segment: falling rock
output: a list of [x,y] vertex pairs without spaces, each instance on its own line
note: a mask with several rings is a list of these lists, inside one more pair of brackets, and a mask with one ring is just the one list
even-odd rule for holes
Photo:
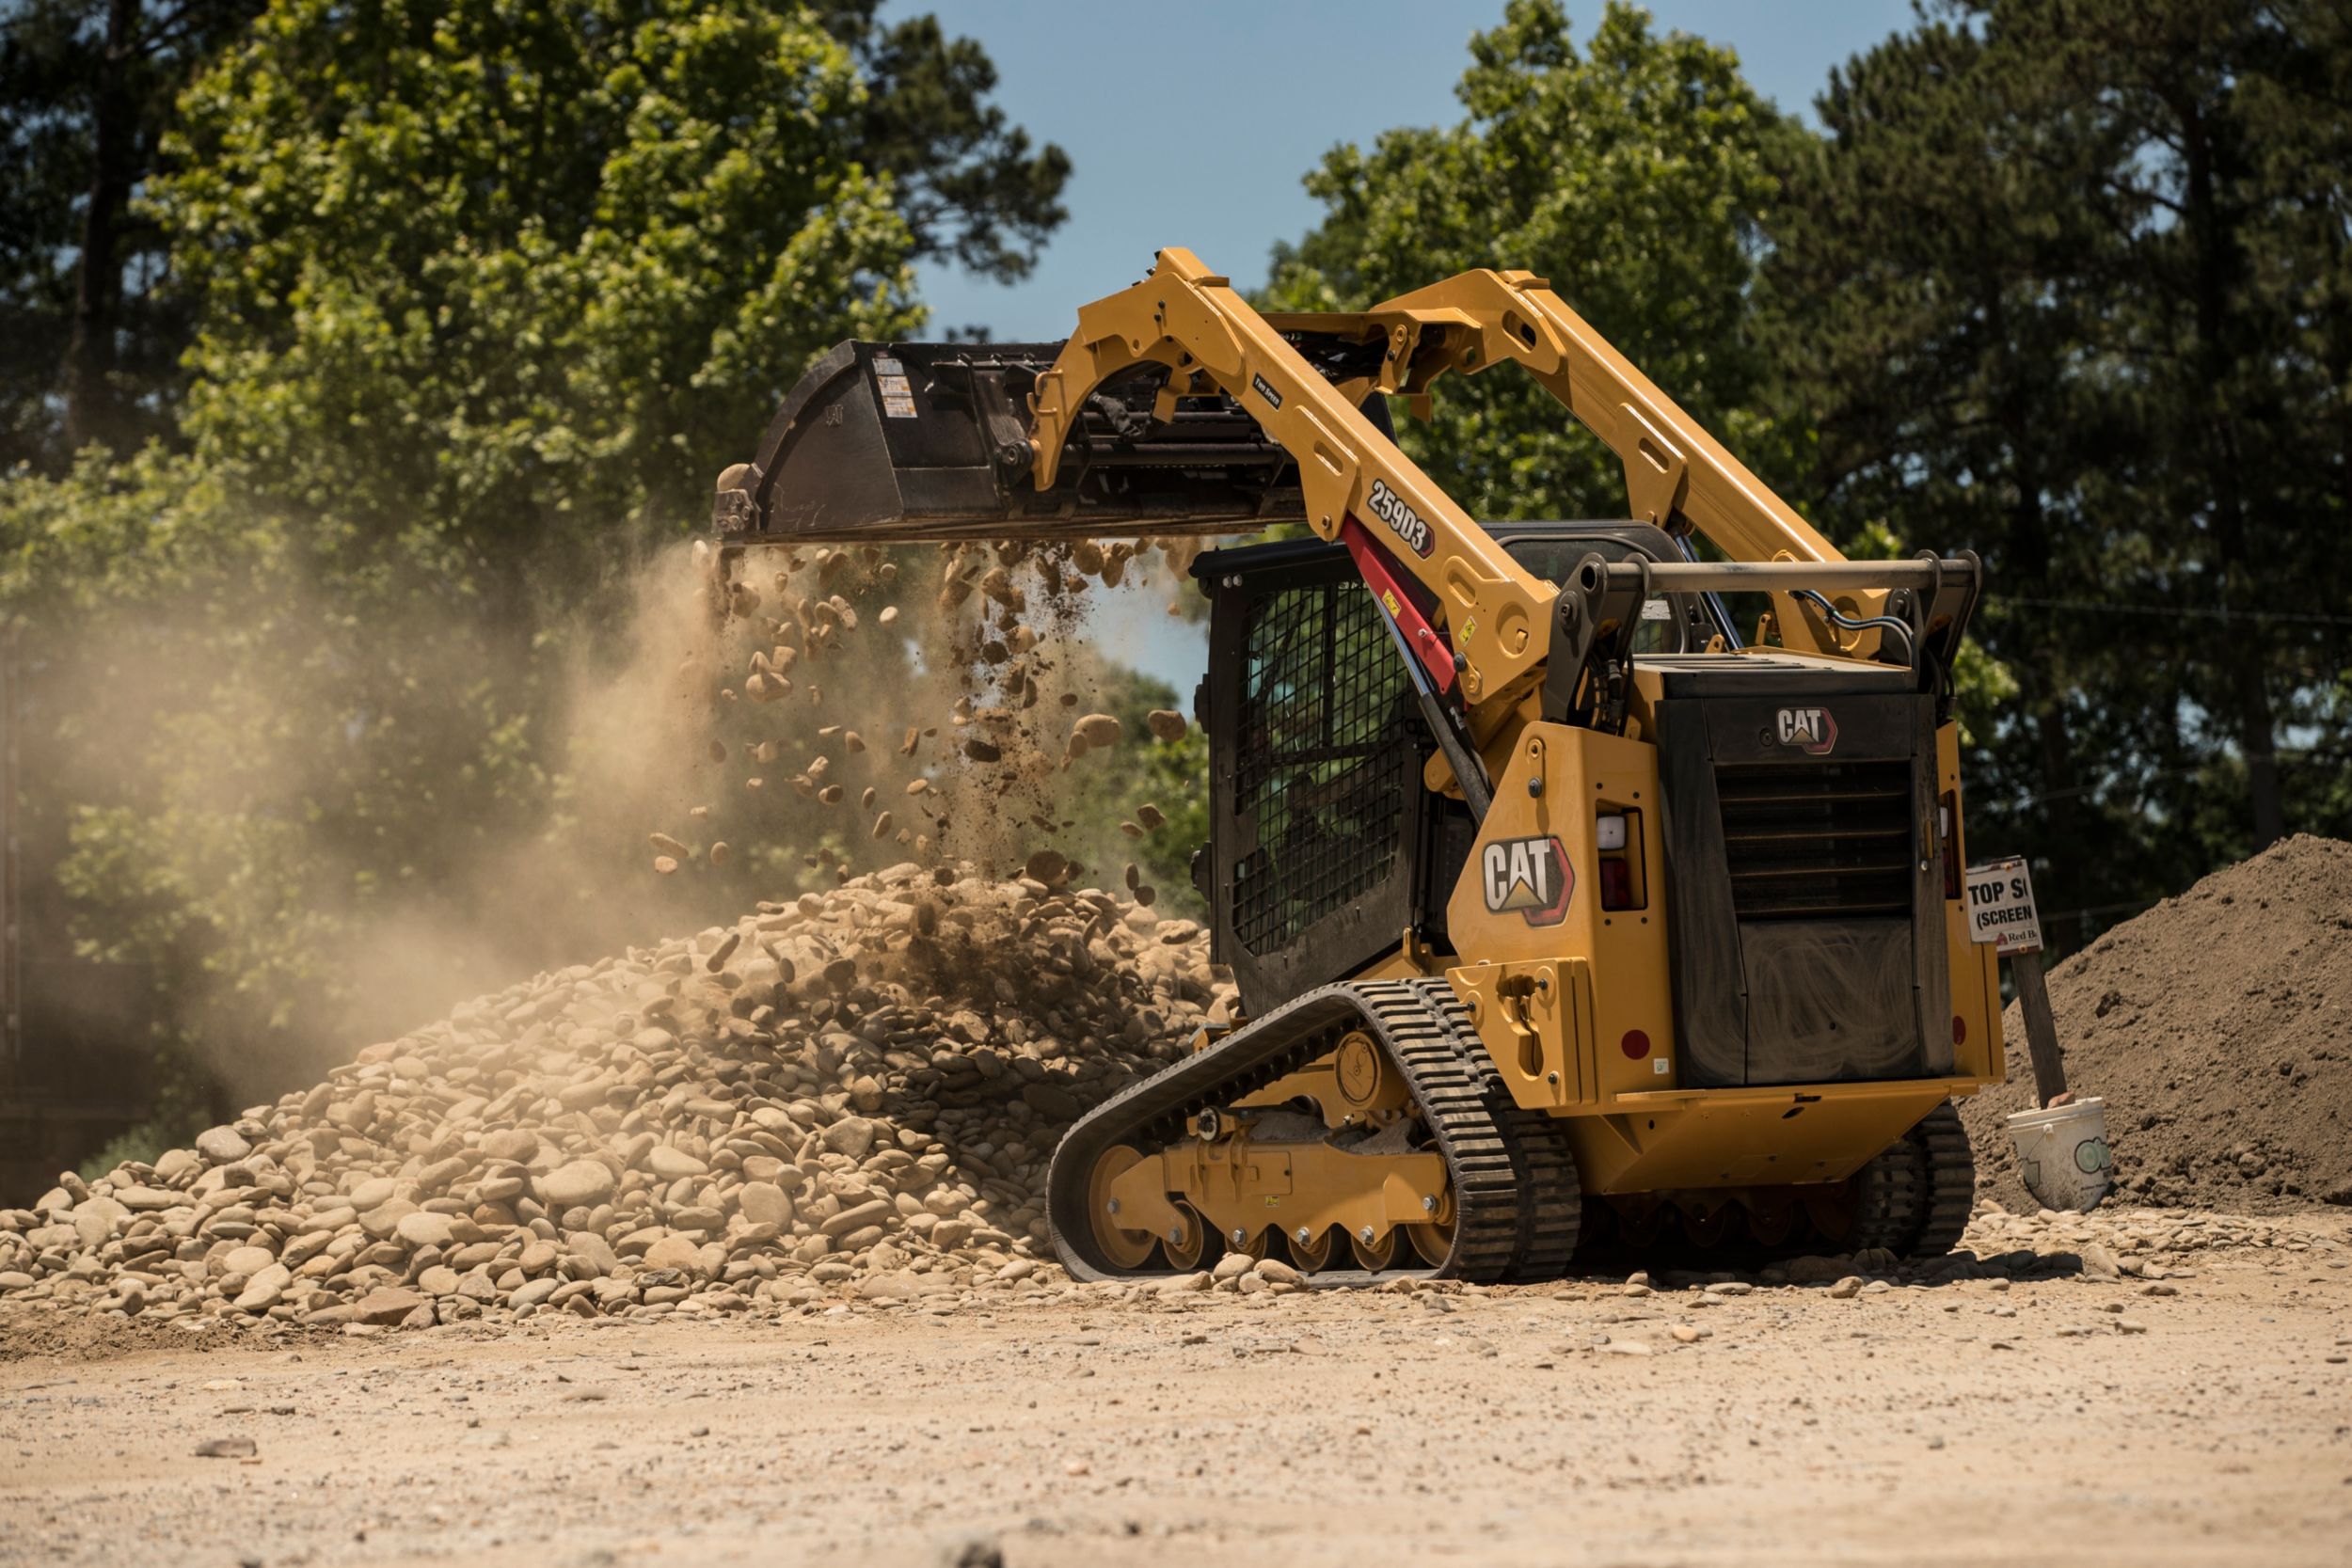
[[1188,728],[1184,716],[1176,710],[1153,709],[1147,715],[1147,723],[1155,738],[1163,742],[1172,742],[1183,738]]
[[1101,713],[1090,713],[1080,718],[1073,727],[1073,738],[1081,741],[1089,749],[1105,748],[1116,744],[1121,736],[1122,727],[1117,717]]

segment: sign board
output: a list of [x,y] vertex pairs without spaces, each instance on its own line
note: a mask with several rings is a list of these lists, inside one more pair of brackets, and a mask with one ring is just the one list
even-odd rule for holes
[[2042,951],[2042,942],[2027,867],[2023,857],[2011,857],[1966,869],[1965,881],[1969,940],[1976,944],[1992,943],[1999,956]]

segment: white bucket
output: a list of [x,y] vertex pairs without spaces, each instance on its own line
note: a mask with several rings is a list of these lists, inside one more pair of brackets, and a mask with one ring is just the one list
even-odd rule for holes
[[2014,1142],[2025,1187],[2046,1208],[2053,1211],[2089,1212],[2098,1205],[2111,1186],[2111,1157],[2106,1136],[2103,1099],[2091,1098],[2046,1109],[2017,1113],[2006,1118]]

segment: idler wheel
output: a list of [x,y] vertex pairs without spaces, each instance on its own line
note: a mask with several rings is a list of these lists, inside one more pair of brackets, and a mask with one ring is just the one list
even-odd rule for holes
[[1123,1272],[1142,1269],[1160,1239],[1152,1231],[1130,1229],[1120,1227],[1111,1185],[1124,1173],[1142,1162],[1143,1155],[1132,1146],[1117,1145],[1105,1150],[1097,1160],[1089,1180],[1089,1214],[1095,1243],[1107,1262]]

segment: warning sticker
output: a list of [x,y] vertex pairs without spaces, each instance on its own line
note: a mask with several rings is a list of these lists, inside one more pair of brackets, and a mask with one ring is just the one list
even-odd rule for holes
[[1970,868],[1964,873],[1969,940],[1976,944],[1994,944],[1997,955],[2041,951],[2042,942],[2027,868],[2023,857],[2011,857]]
[[874,362],[877,385],[885,416],[892,418],[916,418],[916,409],[910,379],[904,374],[901,363],[895,359],[878,357]]
[[876,356],[872,362],[873,370],[878,376],[903,376],[905,372],[903,363],[893,356]]

